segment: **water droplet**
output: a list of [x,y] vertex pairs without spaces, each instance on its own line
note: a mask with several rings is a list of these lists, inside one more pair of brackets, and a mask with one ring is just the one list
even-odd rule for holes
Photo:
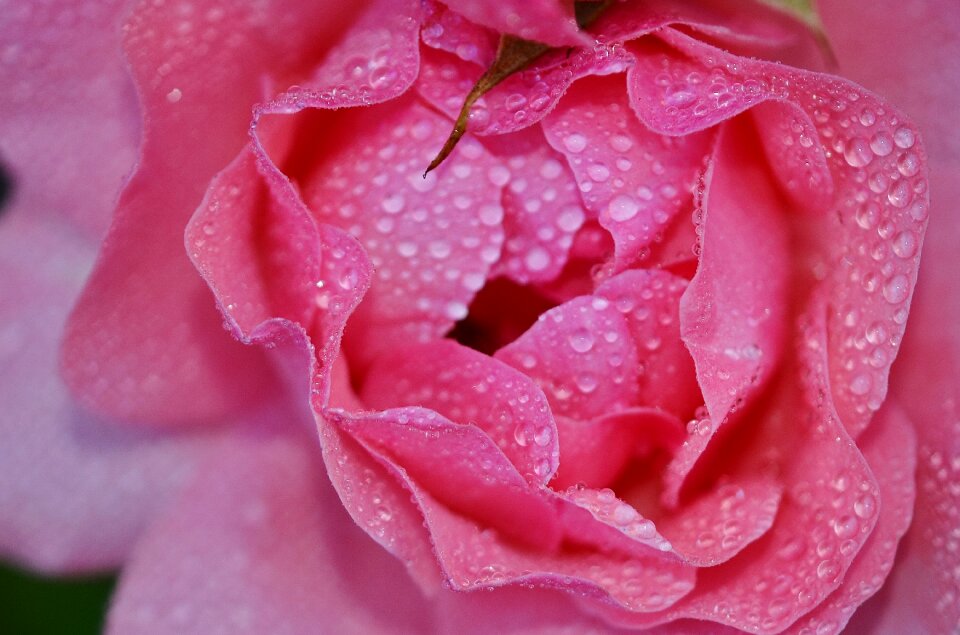
[[615,135],[610,138],[609,143],[612,148],[618,152],[626,152],[630,150],[633,145],[633,141],[628,137],[624,135]]
[[529,270],[534,271],[542,271],[548,267],[551,261],[549,253],[541,247],[534,247],[525,255],[524,262]]
[[915,135],[911,129],[904,127],[900,127],[894,133],[894,141],[899,148],[907,149],[913,146],[915,142]]
[[594,376],[589,374],[581,374],[576,379],[576,383],[581,392],[585,394],[590,394],[598,387],[598,381]]
[[889,134],[885,132],[879,132],[873,136],[870,143],[870,147],[873,153],[881,157],[889,155],[893,148],[893,141]]
[[612,199],[609,205],[608,210],[609,215],[613,220],[621,222],[626,221],[636,216],[639,211],[639,205],[633,197],[624,194],[620,194]]
[[595,163],[588,166],[587,171],[588,176],[593,180],[597,182],[604,182],[610,177],[610,171],[606,166],[600,163]]
[[905,181],[899,181],[890,187],[887,197],[892,206],[899,208],[902,208],[909,204],[912,198],[912,194],[908,185]]
[[866,395],[870,390],[872,385],[872,381],[869,375],[861,374],[852,379],[849,385],[851,392],[856,395]]
[[516,426],[514,430],[514,437],[515,441],[518,445],[522,447],[526,447],[528,443],[526,428],[526,424],[522,422]]
[[445,308],[445,313],[447,317],[453,320],[460,320],[467,316],[468,312],[468,308],[463,302],[452,301],[447,304]]
[[515,93],[507,97],[504,103],[507,109],[513,112],[518,110],[527,104],[527,98],[523,94]]
[[862,167],[870,163],[873,159],[873,154],[866,140],[860,137],[856,137],[848,141],[844,149],[844,157],[847,163],[853,167]]
[[898,157],[898,169],[901,174],[906,177],[914,176],[919,171],[920,165],[919,157],[914,152],[906,152]]
[[819,578],[825,581],[834,581],[840,573],[840,567],[835,562],[828,560],[824,560],[819,563],[816,571]]
[[493,185],[501,187],[507,184],[511,175],[509,170],[500,164],[489,169],[488,173],[488,177]]
[[563,139],[563,145],[570,153],[580,153],[585,149],[587,142],[586,138],[582,135],[578,133],[574,133],[567,136]]
[[400,194],[395,194],[388,197],[381,202],[381,206],[386,213],[396,214],[403,210],[405,203],[405,198]]
[[592,333],[588,329],[582,328],[569,335],[568,341],[572,349],[579,353],[585,353],[590,351],[593,347],[595,339]]
[[876,500],[870,493],[866,493],[857,499],[854,503],[854,511],[857,516],[864,519],[868,519],[874,515],[876,511]]
[[904,301],[907,297],[909,292],[909,283],[906,275],[896,275],[885,283],[882,292],[884,297],[890,304],[897,304]]
[[859,522],[856,517],[850,515],[846,515],[839,518],[834,521],[834,532],[839,538],[844,539],[853,537],[859,529]]
[[898,234],[893,241],[893,251],[899,258],[909,258],[915,255],[918,247],[917,236],[911,231],[907,230]]
[[479,219],[484,225],[491,226],[496,226],[503,220],[503,210],[501,206],[497,205],[483,205],[479,211]]
[[166,98],[168,102],[172,104],[179,102],[182,98],[182,92],[179,88],[175,88],[167,93]]

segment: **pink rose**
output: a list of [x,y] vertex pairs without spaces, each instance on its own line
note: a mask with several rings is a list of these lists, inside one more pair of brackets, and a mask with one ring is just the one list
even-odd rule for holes
[[[956,440],[957,288],[950,254],[959,228],[943,203],[956,188],[960,136],[945,122],[960,94],[950,56],[931,47],[960,48],[958,13],[944,1],[880,13],[825,2],[823,18],[843,71],[885,93],[921,123],[930,156],[910,120],[875,94],[824,70],[814,38],[794,21],[761,5],[733,10],[720,1],[613,3],[586,30],[578,29],[568,2],[371,0],[368,4],[260,2],[226,6],[197,1],[18,6],[1,27],[0,151],[16,185],[1,225],[4,287],[0,551],[20,563],[54,573],[125,567],[108,622],[113,632],[601,632],[647,628],[670,633],[836,633],[879,591],[850,625],[850,632],[948,632],[958,627],[959,453]],[[488,93],[472,108],[468,134],[438,170],[420,176],[446,137],[468,90],[493,59],[503,32],[552,47]],[[904,334],[928,213],[935,224],[912,327],[888,399],[887,376]],[[134,163],[77,304],[121,178]],[[914,514],[908,549],[893,559]]]

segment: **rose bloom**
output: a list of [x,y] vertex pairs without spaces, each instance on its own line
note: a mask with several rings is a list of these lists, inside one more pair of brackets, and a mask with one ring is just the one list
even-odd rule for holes
[[[115,633],[604,633],[646,629],[659,633],[948,633],[960,629],[960,454],[957,382],[960,303],[955,261],[960,138],[953,123],[959,100],[960,12],[951,2],[824,3],[819,8],[837,63],[807,27],[767,5],[705,1],[610,2],[586,28],[578,28],[570,1],[212,2],[202,0],[76,3],[49,1],[5,5],[0,48],[0,153],[14,186],[0,229],[3,276],[0,553],[45,573],[123,569],[107,625]],[[467,134],[439,168],[425,175],[473,84],[495,60],[502,35],[543,43],[541,53],[480,98],[470,110]],[[913,298],[922,245],[926,264]]]

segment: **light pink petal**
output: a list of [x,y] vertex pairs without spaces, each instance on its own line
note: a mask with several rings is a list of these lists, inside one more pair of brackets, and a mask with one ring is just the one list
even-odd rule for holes
[[619,412],[605,415],[586,421],[556,416],[561,453],[560,467],[550,484],[553,489],[559,490],[580,484],[593,488],[609,487],[621,474],[631,460],[658,448],[674,448],[683,438],[683,424],[674,417],[661,410],[652,408],[629,408]]
[[767,406],[754,412],[754,433],[738,440],[737,450],[744,475],[771,476],[771,465],[781,464],[779,479],[785,491],[773,525],[765,536],[725,563],[699,570],[696,588],[673,608],[656,616],[643,617],[620,612],[615,614],[594,605],[616,623],[638,626],[662,623],[681,617],[709,620],[757,633],[777,633],[826,599],[842,583],[845,573],[876,526],[879,491],[871,470],[837,416],[829,397],[825,339],[826,303],[822,295],[813,299],[801,319],[797,337],[798,359],[785,368]]
[[503,239],[503,212],[494,161],[476,141],[465,140],[443,166],[423,178],[424,169],[449,132],[443,118],[411,99],[337,115],[325,139],[323,152],[300,178],[304,199],[319,221],[338,227],[359,239],[374,266],[375,275],[371,289],[349,325],[346,348],[364,364],[394,341],[427,341],[441,336],[467,314],[469,302],[484,283],[492,265],[499,258]]
[[[620,46],[598,44],[591,48],[561,49],[549,51],[525,68],[509,77],[481,97],[471,109],[467,130],[478,135],[499,135],[517,131],[540,121],[555,105],[574,81],[588,75],[605,75],[623,72],[632,62],[632,55]],[[423,64],[416,88],[426,100],[452,118],[457,116],[467,95],[484,70],[479,65],[438,50],[424,48],[422,52]]]
[[553,147],[565,155],[577,179],[585,205],[613,235],[616,246],[615,272],[648,257],[653,244],[660,241],[667,226],[675,216],[692,210],[692,189],[709,149],[709,135],[690,135],[680,138],[662,136],[651,132],[637,121],[629,107],[622,76],[587,79],[577,82],[544,122],[547,139]]
[[0,94],[0,152],[5,168],[12,170],[17,200],[32,207],[33,213],[68,218],[89,238],[98,239],[106,228],[115,196],[134,161],[139,127],[137,106],[130,79],[121,55],[119,27],[125,3],[118,0],[98,3],[81,12],[38,8],[25,4],[7,7],[0,29],[0,50],[4,51],[0,68],[0,84],[6,88]]
[[652,270],[630,270],[607,280],[597,287],[596,295],[607,300],[625,317],[636,347],[638,359],[642,367],[638,405],[659,407],[679,417],[688,417],[702,401],[696,378],[693,360],[680,338],[680,323],[679,307],[682,295],[688,287],[686,281],[668,272]]
[[395,345],[391,351],[377,359],[364,378],[361,395],[366,407],[381,409],[402,406],[420,406],[431,409],[455,422],[472,424],[482,430],[510,460],[518,471],[533,482],[545,484],[556,470],[558,455],[556,426],[543,393],[529,378],[500,361],[448,340],[422,345]]
[[582,204],[573,176],[565,166],[563,157],[547,146],[539,127],[532,127],[514,134],[488,137],[483,143],[504,165],[495,167],[490,176],[498,183],[504,183],[503,199],[505,240],[502,257],[494,269],[494,275],[501,274],[521,284],[551,281],[556,278],[564,266],[575,235],[588,215]]
[[145,127],[140,166],[123,193],[96,268],[67,328],[64,357],[67,381],[87,405],[122,419],[197,423],[243,407],[272,386],[258,351],[248,349],[226,337],[201,281],[183,251],[183,229],[215,171],[227,163],[245,143],[251,105],[261,94],[264,71],[279,72],[304,65],[303,55],[340,30],[345,16],[336,3],[315,3],[307,10],[292,11],[280,0],[258,5],[228,5],[197,0],[186,5],[139,3],[129,18],[124,33],[124,43],[144,114]]
[[525,39],[544,43],[553,46],[567,46],[587,44],[591,42],[590,38],[579,31],[573,12],[573,3],[568,0],[503,0],[493,3],[482,0],[441,0],[444,4],[473,22],[487,27],[499,33],[509,34]]
[[108,633],[153,633],[157,632],[208,633],[226,629],[233,633],[289,632],[386,633],[424,633],[430,628],[430,609],[400,565],[366,537],[345,514],[315,459],[317,449],[307,437],[284,438],[262,433],[235,437],[229,447],[203,468],[177,502],[153,525],[125,570],[108,619]]
[[[530,547],[549,551],[557,548],[560,540],[560,527],[550,503],[538,494],[539,487],[528,482],[533,478],[522,475],[491,439],[475,425],[453,422],[429,409],[411,406],[370,413],[349,414],[331,411],[325,416],[354,437],[371,452],[381,457],[390,470],[411,481],[406,486],[412,490],[422,488],[443,505]],[[434,545],[439,540],[432,534]],[[544,461],[541,469],[549,467]],[[546,478],[542,473],[535,477]]]
[[701,254],[697,272],[680,301],[680,321],[682,337],[696,363],[698,381],[704,397],[708,417],[699,417],[690,441],[682,446],[668,468],[664,500],[669,505],[675,505],[684,479],[714,435],[740,410],[748,407],[778,366],[787,323],[789,259],[786,226],[781,217],[782,206],[763,164],[754,149],[755,140],[744,126],[729,125],[720,135],[713,160],[705,176],[703,199],[698,213]]
[[[824,276],[823,286],[829,287],[832,316],[828,324],[832,389],[841,418],[854,436],[862,430],[885,397],[889,367],[898,349],[908,311],[929,204],[925,171],[926,160],[914,127],[875,96],[843,80],[755,60],[733,57],[670,29],[659,34],[683,52],[683,56],[655,47],[635,52],[639,60],[631,72],[631,102],[641,119],[653,128],[672,135],[698,130],[764,101],[786,101],[802,109],[813,122],[824,149],[835,192],[834,202],[819,224],[811,224],[806,239],[815,275]],[[694,84],[687,79],[696,66],[708,80]],[[662,107],[679,93],[684,97],[673,110]],[[660,90],[651,90],[655,77],[663,77]],[[793,142],[801,143],[802,128]]]
[[960,552],[953,532],[960,524],[960,471],[960,435],[958,431],[960,392],[960,279],[957,275],[957,246],[960,242],[960,219],[955,202],[960,199],[960,140],[952,114],[960,109],[959,72],[953,60],[960,56],[960,15],[950,0],[939,0],[905,6],[889,1],[874,3],[870,12],[860,12],[843,2],[820,2],[823,20],[844,74],[887,97],[917,121],[929,158],[931,199],[930,228],[923,242],[923,262],[904,344],[892,378],[893,393],[917,428],[919,458],[914,522],[886,587],[856,614],[850,627],[882,633],[917,631],[949,632],[960,624]]
[[584,420],[618,411],[635,404],[639,395],[637,346],[633,340],[624,317],[608,299],[583,296],[548,311],[521,337],[496,353],[496,357],[532,377],[544,391],[554,412],[559,415]]
[[[916,465],[916,437],[910,424],[896,406],[888,404],[877,413],[877,417],[872,427],[857,440],[877,480],[880,490],[877,526],[846,574],[843,585],[809,614],[804,616],[789,629],[786,633],[818,632],[838,632],[843,629],[857,608],[879,590],[894,564],[894,557],[898,542],[910,525],[915,494],[913,476]],[[851,519],[841,518],[834,531],[848,533]]]
[[207,451],[211,440],[201,435],[185,437],[129,429],[83,412],[74,403],[59,376],[57,358],[59,340],[71,300],[77,295],[95,254],[83,236],[64,219],[41,213],[40,202],[23,192],[24,198],[5,213],[0,226],[0,268],[4,272],[0,310],[0,477],[0,555],[46,572],[73,573],[114,568],[122,563],[148,523],[194,469],[198,456]]

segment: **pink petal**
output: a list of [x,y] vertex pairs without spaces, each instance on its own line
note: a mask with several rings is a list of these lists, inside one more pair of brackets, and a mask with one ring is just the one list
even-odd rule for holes
[[565,264],[576,233],[582,225],[586,216],[573,176],[565,166],[562,157],[547,145],[538,127],[532,127],[514,134],[489,137],[483,143],[505,165],[494,167],[490,176],[498,183],[506,184],[503,194],[505,240],[503,254],[494,271],[500,273],[521,284],[550,281],[557,277]]
[[693,135],[680,138],[665,137],[651,132],[638,122],[630,110],[621,76],[588,79],[577,82],[544,122],[548,140],[553,147],[565,155],[577,179],[586,206],[613,235],[616,245],[615,272],[648,257],[653,244],[660,241],[667,226],[676,215],[692,210],[692,186],[708,152],[709,135]]
[[551,483],[553,489],[560,490],[579,484],[592,488],[610,487],[622,473],[630,461],[657,448],[674,448],[683,437],[683,426],[676,418],[658,409],[650,408],[629,408],[619,412],[602,416],[586,421],[577,420],[561,416],[556,416],[561,454],[561,461],[557,473]]
[[[439,504],[426,492],[411,483],[417,502],[423,511],[440,560],[454,589],[494,588],[519,584],[545,588],[560,588],[577,595],[594,598],[636,611],[648,611],[672,604],[689,592],[693,585],[693,569],[679,564],[672,558],[660,554],[622,555],[576,549],[572,551],[534,551],[508,540]],[[527,531],[536,530],[534,525],[526,527]]]
[[[846,574],[843,585],[821,604],[789,628],[788,633],[815,632],[840,632],[858,607],[880,589],[893,564],[897,543],[910,525],[915,492],[913,476],[916,465],[916,439],[910,423],[898,410],[897,406],[888,404],[878,412],[876,421],[857,441],[877,479],[880,490],[880,500],[877,526]],[[847,532],[850,519],[841,519],[834,531]]]
[[528,40],[538,41],[553,46],[566,46],[586,44],[592,41],[578,29],[573,12],[572,2],[552,0],[502,0],[493,4],[482,0],[441,0],[445,4],[458,13],[470,20],[500,33],[510,34]]
[[858,612],[850,627],[885,632],[949,632],[960,624],[960,577],[960,551],[950,533],[960,526],[957,468],[960,463],[960,436],[957,432],[960,366],[960,288],[958,284],[956,251],[960,240],[960,219],[955,202],[960,199],[960,140],[952,113],[960,109],[955,60],[960,53],[960,14],[949,0],[904,5],[893,2],[873,3],[870,11],[860,12],[842,2],[820,2],[823,18],[844,74],[885,96],[916,120],[929,156],[931,198],[930,229],[923,241],[924,262],[910,314],[910,325],[892,377],[893,392],[917,428],[919,452],[917,499],[913,524],[887,586]]
[[489,437],[519,471],[534,483],[545,484],[556,470],[558,455],[556,426],[544,395],[530,379],[501,362],[448,340],[443,340],[424,345],[396,346],[376,361],[365,376],[361,396],[368,407],[380,409],[402,406],[419,406],[431,409],[453,421],[476,426]]
[[674,550],[688,563],[701,567],[715,566],[732,558],[767,532],[773,524],[781,496],[781,489],[771,478],[759,478],[721,486],[682,508],[676,513],[657,521],[658,531],[673,545]]
[[[208,420],[251,403],[272,386],[258,353],[226,338],[201,282],[183,252],[183,227],[200,200],[212,175],[243,146],[251,104],[260,96],[264,71],[280,72],[303,63],[298,57],[341,29],[344,15],[326,4],[310,4],[312,13],[286,10],[285,3],[274,0],[265,5],[225,7],[198,0],[188,5],[194,17],[186,21],[175,5],[139,3],[126,24],[124,42],[144,113],[144,140],[139,167],[122,196],[96,268],[67,328],[64,357],[67,382],[89,406],[123,419],[177,422]],[[269,31],[262,29],[263,15],[272,15]],[[197,142],[184,143],[185,134]]]
[[98,3],[81,12],[21,5],[7,8],[0,30],[0,50],[4,50],[0,74],[0,85],[6,87],[0,96],[0,135],[4,167],[13,170],[17,200],[32,207],[35,214],[62,216],[73,221],[88,238],[98,239],[107,227],[109,212],[122,181],[136,158],[136,147],[139,131],[138,112],[129,77],[120,53],[119,26],[125,3],[116,0]]
[[0,555],[47,572],[72,573],[114,568],[124,561],[146,525],[194,469],[198,456],[207,451],[211,440],[204,436],[180,437],[124,428],[86,413],[76,407],[58,375],[57,352],[61,330],[71,303],[91,266],[94,254],[86,239],[64,219],[41,213],[40,202],[25,192],[0,223],[0,268],[5,272],[0,307],[0,395],[0,482]]
[[559,415],[584,420],[617,411],[636,404],[639,391],[637,346],[632,339],[625,317],[606,298],[583,296],[544,313],[535,325],[517,340],[496,353],[496,357],[532,377],[545,392],[553,410]]
[[[348,414],[330,411],[326,417],[352,435],[391,470],[407,481],[406,486],[413,491],[424,489],[442,505],[496,530],[513,540],[537,549],[554,550],[560,542],[560,527],[552,507],[538,493],[538,487],[530,483],[534,476],[523,476],[491,439],[475,425],[455,423],[429,409],[411,406],[374,413]],[[549,478],[538,471],[535,477]],[[430,534],[435,546],[438,536]]]
[[597,287],[596,295],[607,300],[625,317],[637,351],[637,357],[642,366],[638,405],[659,407],[679,417],[688,417],[702,400],[695,373],[693,360],[680,338],[680,326],[679,305],[687,287],[686,281],[665,271],[647,270],[630,270],[609,279]]
[[787,320],[788,245],[785,223],[781,220],[782,206],[761,162],[754,151],[755,142],[747,129],[729,124],[720,135],[712,164],[706,173],[699,231],[702,245],[699,268],[680,302],[681,334],[697,366],[697,376],[711,421],[706,435],[698,434],[693,442],[682,447],[668,473],[665,501],[675,505],[682,481],[693,461],[689,455],[702,452],[711,438],[737,410],[747,408],[779,364]]
[[[916,140],[916,130],[873,95],[843,80],[754,60],[736,59],[671,30],[661,35],[689,57],[682,58],[663,52],[649,52],[646,69],[667,75],[667,86],[681,85],[689,95],[684,110],[668,115],[653,101],[668,98],[668,93],[631,96],[640,117],[655,128],[676,133],[699,129],[765,100],[786,100],[804,110],[814,123],[823,144],[833,150],[827,160],[835,188],[835,203],[820,224],[812,225],[811,240],[822,253],[811,256],[827,274],[825,283],[831,290],[830,304],[835,312],[829,323],[831,382],[840,416],[854,435],[863,429],[885,396],[889,366],[899,347],[917,269],[919,250],[928,209],[925,155]],[[691,63],[703,64],[701,70],[715,79],[695,85],[680,81],[679,73],[687,74]],[[712,96],[714,83],[726,91]],[[638,62],[634,72],[645,66]]]
[[365,363],[394,341],[427,341],[441,336],[467,314],[469,301],[483,285],[494,262],[499,258],[503,237],[500,181],[491,182],[496,164],[477,142],[466,140],[443,166],[423,179],[423,170],[448,133],[444,119],[410,99],[387,105],[338,115],[336,127],[342,135],[328,134],[321,160],[313,164],[302,178],[304,199],[320,221],[339,227],[357,237],[371,259],[376,275],[370,290],[351,322],[346,341],[347,350]]
[[726,563],[699,571],[696,588],[673,608],[656,616],[643,617],[594,607],[619,624],[651,625],[682,617],[709,620],[758,633],[777,633],[826,599],[842,583],[845,573],[876,526],[878,490],[873,474],[834,411],[827,389],[826,306],[823,296],[815,297],[802,316],[797,338],[799,358],[783,370],[783,377],[775,387],[767,406],[754,414],[756,426],[752,435],[740,438],[737,452],[741,457],[741,471],[759,476],[769,474],[772,464],[781,463],[784,496],[772,527],[766,535]]
[[399,564],[368,539],[341,510],[341,505],[314,458],[314,447],[305,437],[287,438],[266,434],[242,436],[238,434],[227,449],[204,467],[174,506],[150,529],[124,573],[109,616],[109,633],[153,633],[159,630],[207,634],[224,629],[236,632],[424,633],[430,627],[429,608]]

